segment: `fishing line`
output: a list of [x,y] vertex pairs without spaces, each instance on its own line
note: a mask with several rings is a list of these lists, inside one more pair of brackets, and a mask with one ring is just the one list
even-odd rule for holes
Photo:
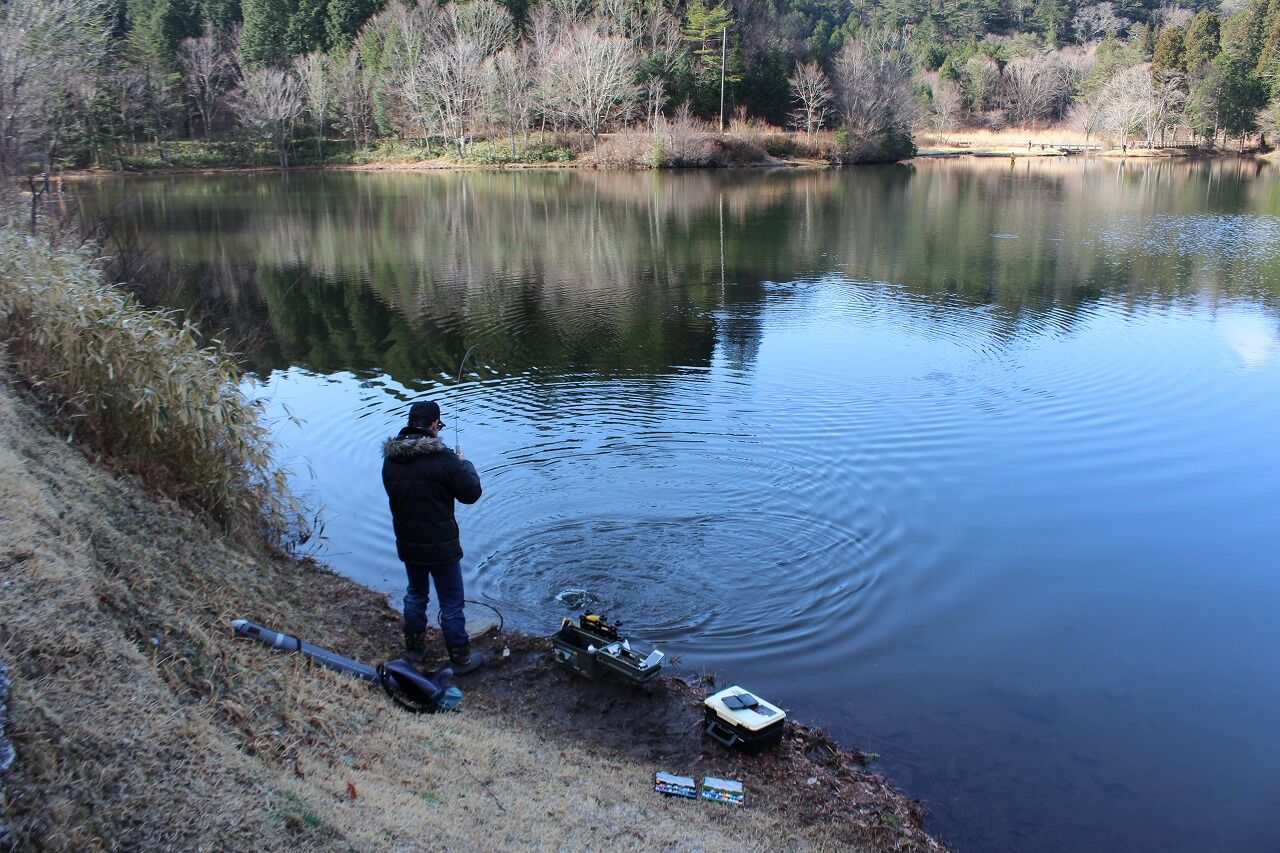
[[[465,353],[460,363],[455,386],[461,386],[464,367],[468,359],[478,344],[471,346]],[[455,410],[454,414],[455,432],[455,453],[460,450],[459,436],[458,434],[460,418],[458,411]]]
[[[495,606],[486,602],[467,599],[464,599],[464,604],[482,606],[492,610],[498,619],[497,634],[502,635],[505,624],[505,620],[501,611]],[[441,618],[442,612],[438,608],[437,615],[437,623]]]

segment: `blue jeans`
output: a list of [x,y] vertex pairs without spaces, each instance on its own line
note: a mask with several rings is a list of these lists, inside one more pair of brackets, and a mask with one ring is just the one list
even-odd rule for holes
[[460,560],[450,563],[437,565],[405,564],[408,577],[408,586],[404,600],[404,631],[408,634],[418,634],[423,632],[427,625],[427,610],[430,600],[429,580],[433,580],[440,603],[440,621],[446,647],[450,650],[465,648],[469,645],[464,613],[464,589]]

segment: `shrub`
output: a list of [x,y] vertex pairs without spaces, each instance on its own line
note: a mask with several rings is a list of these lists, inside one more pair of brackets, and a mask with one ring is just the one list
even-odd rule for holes
[[725,165],[725,160],[715,137],[705,123],[692,116],[688,105],[682,105],[671,118],[659,117],[653,136],[661,141],[664,158],[660,165],[664,167],[708,167]]
[[512,146],[511,140],[488,140],[475,142],[469,147],[465,158],[466,162],[488,165],[497,165],[531,163],[545,163],[568,162],[574,160],[574,152],[568,148],[549,143],[533,142],[526,146],[518,145]]
[[784,133],[774,132],[766,135],[763,141],[764,149],[770,156],[783,158],[794,156],[798,153],[798,146],[792,136]]
[[626,131],[603,138],[597,146],[581,156],[579,161],[585,165],[599,169],[635,169],[652,168],[656,165],[651,159],[653,152],[653,137],[642,132]]
[[377,140],[366,148],[360,149],[351,154],[350,162],[357,164],[379,163],[384,162],[415,163],[439,158],[445,153],[445,149],[435,146],[429,139],[412,142],[389,140]]
[[666,155],[664,145],[661,137],[657,135],[653,135],[651,143],[651,148],[649,160],[650,165],[656,168],[661,167],[666,160]]
[[60,247],[17,231],[12,220],[0,218],[0,331],[16,369],[45,401],[54,406],[79,440],[107,454],[152,485],[206,513],[231,528],[262,523],[271,541],[281,545],[290,536],[307,539],[300,508],[288,494],[285,474],[274,463],[275,446],[261,417],[261,403],[247,399],[240,389],[238,368],[217,342],[202,346],[194,326],[170,313],[144,308],[125,292],[107,283],[87,249]]

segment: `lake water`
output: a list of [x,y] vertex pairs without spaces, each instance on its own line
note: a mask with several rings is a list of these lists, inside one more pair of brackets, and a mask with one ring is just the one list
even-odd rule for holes
[[[273,416],[290,410],[303,424],[277,423],[283,457],[325,516],[324,558],[349,576],[389,593],[403,586],[379,475],[379,442],[399,429],[409,401],[434,398],[484,479],[484,499],[460,510],[469,596],[494,603],[514,627],[547,634],[557,627],[572,591],[679,658],[685,672],[715,671],[882,758],[876,766],[931,809],[930,829],[963,851],[1280,850],[1280,168],[1251,162],[967,161],[849,170],[665,174],[541,172],[207,176],[105,182],[83,188],[91,218],[109,211],[175,265],[176,279],[151,298],[197,311],[243,345]],[[477,349],[458,384],[459,359],[472,344]]]

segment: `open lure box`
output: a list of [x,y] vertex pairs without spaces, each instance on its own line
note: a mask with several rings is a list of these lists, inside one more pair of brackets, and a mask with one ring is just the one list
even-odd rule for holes
[[560,665],[589,679],[597,679],[612,673],[632,682],[643,684],[658,676],[665,654],[655,648],[647,652],[633,647],[628,639],[621,636],[617,628],[596,614],[586,614],[578,618],[565,618],[560,629],[552,638],[554,660]]

